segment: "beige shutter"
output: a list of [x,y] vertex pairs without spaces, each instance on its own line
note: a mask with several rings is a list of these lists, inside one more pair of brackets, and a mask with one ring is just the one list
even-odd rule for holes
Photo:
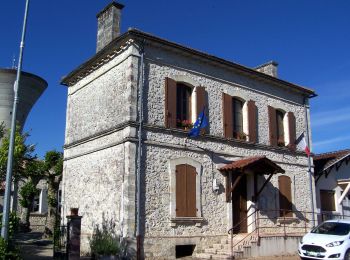
[[177,90],[176,92],[177,87],[176,83],[173,79],[167,78],[165,80],[165,126],[168,128],[176,128],[176,96]]
[[233,136],[233,119],[232,102],[232,98],[230,95],[223,93],[223,123],[224,133],[224,137],[228,138],[232,138]]
[[248,135],[249,137],[249,141],[255,143],[257,142],[257,126],[256,122],[257,118],[256,119],[257,111],[256,106],[254,101],[250,100],[247,102],[248,112],[248,127],[249,131]]
[[277,146],[277,133],[276,116],[276,111],[274,107],[268,106],[268,110],[269,124],[269,130],[270,144],[274,146]]

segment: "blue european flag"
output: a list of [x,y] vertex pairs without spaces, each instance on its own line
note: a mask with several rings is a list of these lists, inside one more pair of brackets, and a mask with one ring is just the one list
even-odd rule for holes
[[205,115],[205,109],[204,107],[202,111],[199,115],[198,118],[194,124],[193,127],[188,134],[189,137],[198,137],[200,134],[201,129],[205,129],[208,125],[207,117]]

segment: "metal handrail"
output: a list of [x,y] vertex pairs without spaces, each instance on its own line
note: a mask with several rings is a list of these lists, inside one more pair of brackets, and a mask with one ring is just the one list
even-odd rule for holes
[[[254,233],[256,233],[258,241],[257,245],[260,246],[260,239],[262,236],[261,230],[276,229],[276,222],[279,221],[280,225],[279,227],[283,229],[283,235],[286,240],[288,235],[289,234],[296,234],[294,233],[287,232],[287,229],[291,229],[298,230],[302,229],[301,233],[305,233],[316,225],[318,220],[322,221],[326,219],[343,218],[350,218],[350,216],[346,215],[337,214],[329,213],[315,213],[311,211],[298,211],[288,210],[270,209],[266,210],[256,209],[246,217],[232,227],[228,230],[228,234],[231,235],[231,257],[233,260],[234,248]],[[233,233],[243,222],[247,222],[247,228],[251,226],[255,223],[255,226],[252,231],[248,232],[245,236],[234,244],[233,245],[233,240],[238,234]],[[304,225],[296,225],[290,226],[288,221],[294,219]],[[266,225],[261,225],[261,221],[265,220],[269,220],[273,222],[273,225],[270,226]],[[248,223],[248,218],[250,218],[254,213],[255,215],[254,220]],[[291,212],[294,217],[289,217],[285,215]],[[273,217],[269,216],[268,217],[268,213],[273,213]],[[262,216],[261,212],[262,213],[266,213],[266,216]]]

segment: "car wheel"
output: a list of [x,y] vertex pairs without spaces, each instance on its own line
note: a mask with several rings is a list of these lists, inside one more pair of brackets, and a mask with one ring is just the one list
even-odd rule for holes
[[344,257],[344,260],[350,260],[350,250],[347,250]]

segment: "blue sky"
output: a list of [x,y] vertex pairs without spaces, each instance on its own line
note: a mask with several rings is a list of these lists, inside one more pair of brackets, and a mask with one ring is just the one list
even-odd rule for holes
[[[122,32],[125,32],[130,26],[158,36],[217,56],[250,67],[254,67],[271,60],[279,62],[279,78],[314,89],[319,96],[311,101],[311,112],[313,143],[313,150],[317,153],[350,148],[350,104],[348,100],[350,96],[350,26],[350,1],[346,0],[331,1],[319,0],[269,0],[265,1],[251,0],[191,0],[166,1],[162,0],[123,0]],[[31,0],[23,67],[24,70],[41,76],[48,81],[49,87],[31,111],[24,128],[32,134],[28,142],[37,144],[37,152],[39,156],[52,149],[62,150],[64,139],[66,100],[67,89],[59,84],[61,78],[90,57],[94,55],[96,46],[96,14],[111,1],[104,0],[63,0],[57,1]],[[2,0],[0,11],[0,67],[11,67],[13,55],[18,56],[25,1]]]

